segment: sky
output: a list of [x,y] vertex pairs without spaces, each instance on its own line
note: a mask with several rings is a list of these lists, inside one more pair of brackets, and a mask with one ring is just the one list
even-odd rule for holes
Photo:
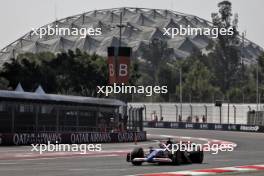
[[[0,50],[6,46],[28,32],[33,28],[37,28],[61,18],[86,12],[97,9],[103,9],[119,7],[133,7],[146,8],[167,9],[171,9],[183,13],[192,14],[211,21],[211,12],[217,12],[217,4],[221,0],[92,0],[19,0],[0,0],[0,20],[1,24],[0,31]],[[264,48],[264,19],[263,21],[264,13],[264,0],[231,0],[233,7],[233,12],[238,13],[239,19],[239,32],[246,32],[246,38],[254,42]]]

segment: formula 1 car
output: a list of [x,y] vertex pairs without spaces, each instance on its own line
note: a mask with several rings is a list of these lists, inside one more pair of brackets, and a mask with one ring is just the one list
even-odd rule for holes
[[[127,154],[127,162],[131,162],[133,165],[137,166],[142,165],[143,162],[153,163],[164,164],[171,164],[176,165],[185,164],[198,163],[202,163],[204,158],[204,154],[202,150],[200,149],[193,151],[189,151],[187,150],[183,151],[179,150],[172,152],[171,150],[167,150],[162,147],[156,148],[155,149],[151,147],[148,153],[144,155],[144,151],[143,148],[139,147],[133,149],[133,151]],[[180,145],[176,143],[177,144],[170,144],[173,145]]]

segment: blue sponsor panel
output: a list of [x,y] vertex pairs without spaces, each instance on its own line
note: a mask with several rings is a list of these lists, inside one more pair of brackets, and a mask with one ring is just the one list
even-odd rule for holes
[[264,126],[255,125],[251,125],[233,124],[226,124],[208,123],[195,123],[177,122],[167,122],[169,121],[163,122],[158,122],[148,121],[150,122],[145,122],[143,123],[144,127],[160,128],[164,128],[183,129],[191,129],[210,130],[214,130],[231,131],[258,132],[264,132]]

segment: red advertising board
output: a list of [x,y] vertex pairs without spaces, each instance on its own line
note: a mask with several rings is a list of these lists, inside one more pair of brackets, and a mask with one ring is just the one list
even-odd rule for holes
[[119,84],[123,83],[127,84],[129,80],[129,72],[130,64],[131,48],[129,47],[109,47],[108,50],[108,62],[109,80],[109,84],[113,84],[115,83]]
[[129,57],[123,56],[119,56],[118,71],[118,79],[117,79],[119,84],[123,83],[127,84],[125,83],[128,83],[129,79],[129,75],[130,61]]
[[108,56],[108,69],[109,79],[109,83],[112,84],[116,82],[116,77],[115,64],[115,60],[114,56]]

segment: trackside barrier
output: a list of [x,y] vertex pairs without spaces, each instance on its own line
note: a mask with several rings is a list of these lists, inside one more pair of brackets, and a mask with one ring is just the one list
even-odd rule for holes
[[226,124],[208,123],[195,123],[177,122],[165,122],[167,121],[162,122],[144,121],[143,123],[144,127],[157,128],[163,128],[182,129],[192,129],[209,130],[213,130],[232,131],[251,132],[257,132],[264,133],[264,126],[255,125],[251,125],[233,124]]
[[53,143],[64,143],[72,144],[93,143],[107,143],[130,142],[134,142],[135,140],[140,141],[145,141],[147,140],[146,133],[145,131],[137,132],[130,131],[130,132],[96,132],[74,133],[0,133],[0,145],[19,145],[42,144],[47,144],[48,142]]

